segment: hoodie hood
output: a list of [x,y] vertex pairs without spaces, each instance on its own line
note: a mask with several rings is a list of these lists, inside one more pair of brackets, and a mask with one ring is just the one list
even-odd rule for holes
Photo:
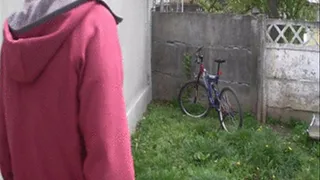
[[[20,82],[29,83],[35,81],[45,69],[46,66],[59,50],[68,36],[90,10],[98,2],[105,6],[112,13],[110,9],[105,3],[101,1],[75,0],[30,0],[25,2],[23,10],[15,13],[6,20],[4,27],[4,39],[2,53],[2,59],[9,76],[14,80]],[[117,22],[122,20],[113,14]]]
[[[56,16],[68,11],[86,2],[91,0],[25,0],[25,2],[22,10],[13,14],[8,19],[9,26],[11,31],[16,34],[21,34],[51,19]],[[123,19],[114,14],[110,7],[106,4],[108,0],[94,0],[105,6],[112,14],[116,21],[118,25]]]

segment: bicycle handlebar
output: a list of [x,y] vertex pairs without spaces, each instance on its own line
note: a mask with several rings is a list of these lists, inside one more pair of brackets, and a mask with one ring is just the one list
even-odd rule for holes
[[201,51],[204,47],[205,46],[202,46],[198,48],[194,54],[195,54]]
[[[197,56],[195,60],[196,64],[197,62],[199,65],[201,60],[201,64],[203,61],[203,56],[202,56],[196,53],[198,53],[205,47],[203,46],[202,46],[198,48],[193,54]],[[200,58],[200,61],[199,60]]]

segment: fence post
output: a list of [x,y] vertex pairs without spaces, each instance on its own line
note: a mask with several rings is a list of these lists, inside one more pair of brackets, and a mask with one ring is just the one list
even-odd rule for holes
[[164,0],[160,0],[160,12],[164,12]]
[[184,0],[181,0],[181,12],[184,12]]
[[256,116],[258,121],[262,123],[266,123],[267,113],[267,92],[266,73],[265,48],[266,48],[265,43],[266,45],[266,18],[264,15],[260,15],[259,18],[259,28],[260,42],[259,46],[260,50],[258,60],[258,69],[257,73],[258,77],[258,97],[257,108],[257,112]]

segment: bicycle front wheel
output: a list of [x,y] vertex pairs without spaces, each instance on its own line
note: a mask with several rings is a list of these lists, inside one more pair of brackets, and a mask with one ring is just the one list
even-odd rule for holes
[[204,117],[208,114],[210,107],[208,99],[207,90],[203,83],[196,81],[191,81],[187,83],[181,88],[178,98],[179,104],[182,111],[182,112],[191,117],[198,118]]
[[219,119],[222,127],[225,131],[229,132],[233,132],[239,129],[243,126],[243,116],[241,106],[234,90],[229,87],[226,87],[221,90],[219,98]]

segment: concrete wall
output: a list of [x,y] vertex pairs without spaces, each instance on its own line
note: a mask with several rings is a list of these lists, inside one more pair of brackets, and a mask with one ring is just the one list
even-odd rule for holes
[[[311,27],[309,34],[307,39],[301,40],[306,44],[280,44],[276,42],[266,42],[265,57],[266,91],[266,97],[267,101],[266,103],[268,116],[285,120],[291,118],[297,118],[303,120],[310,121],[313,113],[319,113],[319,99],[320,95],[319,88],[319,38],[318,32],[319,32],[319,23],[307,23],[273,20],[268,20],[266,24],[276,26],[280,24],[284,24],[287,26],[292,26]],[[288,38],[289,42],[293,38]],[[311,38],[315,38],[313,39],[309,40]]]
[[308,51],[299,49],[277,48],[279,49],[269,48],[265,51],[269,55],[266,57],[267,67],[267,92],[268,96],[267,101],[268,111],[268,115],[278,118],[282,118],[287,119],[287,117],[293,117],[307,120],[310,121],[310,112],[319,112],[319,52],[313,51]]
[[[202,13],[165,13],[155,12],[153,15],[152,52],[153,99],[165,99],[169,100],[177,97],[180,88],[186,80],[183,63],[184,59],[184,53],[189,52],[194,52],[198,46],[205,45],[204,51],[205,63],[207,70],[212,73],[216,73],[216,64],[213,60],[219,58],[227,59],[226,63],[222,65],[222,79],[221,87],[226,86],[231,86],[237,93],[239,98],[246,110],[251,110],[255,111],[257,99],[257,61],[258,60],[260,48],[256,45],[260,43],[260,38],[258,26],[259,20],[251,16],[217,15]],[[195,65],[193,64],[193,72],[196,72]]]
[[[264,121],[268,116],[285,120],[296,118],[309,121],[313,113],[319,112],[319,37],[319,23],[312,23],[266,19],[262,16],[256,17],[249,16],[219,15],[200,13],[164,13],[155,12],[153,16],[152,55],[153,98],[171,100],[177,98],[180,87],[187,81],[184,71],[183,57],[185,52],[194,52],[197,46],[205,45],[204,53],[206,68],[211,72],[216,72],[216,64],[212,61],[217,58],[227,59],[227,63],[222,65],[222,83],[220,87],[229,86],[235,89],[243,106],[246,111],[250,110],[256,113],[259,120]],[[276,39],[278,35],[283,36],[287,33],[268,34],[272,24],[276,24],[290,30],[295,28],[297,32],[293,32],[292,37],[287,37],[287,43],[278,44],[282,38]],[[302,32],[310,33],[307,37],[312,37],[316,40],[308,41],[301,36]],[[297,27],[308,28],[303,31],[299,31]],[[296,45],[290,41],[294,42],[301,41]],[[194,63],[192,70],[196,72]],[[275,36],[273,40],[270,36]]]

